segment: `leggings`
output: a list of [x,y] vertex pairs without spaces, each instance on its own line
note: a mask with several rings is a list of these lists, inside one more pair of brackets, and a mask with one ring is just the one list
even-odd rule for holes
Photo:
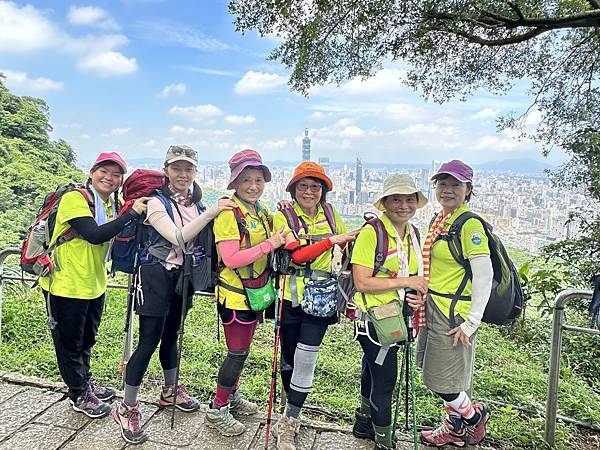
[[229,321],[223,323],[224,332],[228,351],[227,355],[219,369],[217,381],[217,387],[216,402],[219,406],[227,403],[228,396],[237,388],[244,364],[249,352],[257,324],[256,320],[249,322],[243,322],[237,319],[237,311],[233,311],[233,318]]
[[159,358],[163,370],[169,370],[177,367],[177,333],[181,318],[181,303],[177,304],[172,304],[169,313],[166,317],[139,316],[139,340],[137,348],[133,353],[126,367],[125,381],[127,385],[134,386],[140,386],[152,356],[160,342]]
[[288,403],[297,407],[302,407],[312,386],[318,351],[328,327],[328,323],[304,319],[297,323],[285,323],[281,325],[281,346],[282,350],[281,367],[281,376]]
[[397,369],[398,347],[390,347],[382,366],[375,363],[378,354],[381,347],[373,343],[368,336],[358,334],[357,338],[364,352],[362,360],[361,375],[361,395],[365,398],[369,398],[371,409],[371,415],[373,424],[380,427],[385,427],[391,425],[392,417],[392,399],[397,377]]

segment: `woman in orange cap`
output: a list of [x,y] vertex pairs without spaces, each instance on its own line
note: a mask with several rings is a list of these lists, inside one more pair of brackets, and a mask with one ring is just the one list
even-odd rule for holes
[[[334,245],[342,246],[356,238],[357,231],[348,232],[338,213],[326,200],[326,196],[333,188],[332,182],[321,166],[313,162],[303,162],[296,169],[286,189],[290,193],[293,200],[292,204],[278,212],[274,218],[274,228],[290,230],[285,248],[292,251],[290,267],[282,281],[282,296],[281,337],[282,352],[281,375],[287,398],[286,412],[275,427],[278,449],[295,450],[294,438],[300,424],[299,414],[312,385],[318,351],[328,326],[337,322],[335,295],[330,294],[337,292],[337,281],[331,275],[331,269]],[[324,304],[315,299],[329,299]]]

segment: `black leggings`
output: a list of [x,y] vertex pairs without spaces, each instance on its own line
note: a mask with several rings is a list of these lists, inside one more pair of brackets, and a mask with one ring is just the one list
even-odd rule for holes
[[177,333],[181,318],[181,303],[177,304],[172,304],[167,317],[139,316],[139,340],[138,345],[127,364],[126,368],[125,383],[131,386],[140,386],[152,356],[160,342],[159,358],[163,370],[169,370],[175,368],[177,364]]
[[281,366],[281,373],[282,383],[287,396],[287,401],[294,406],[302,407],[307,397],[308,392],[300,392],[290,387],[291,382],[294,369],[294,359],[298,343],[306,345],[317,347],[321,345],[328,326],[327,322],[305,318],[297,323],[283,323],[281,326],[281,347],[282,351]]
[[373,343],[368,336],[358,334],[357,338],[364,352],[362,360],[361,375],[361,395],[370,400],[372,423],[380,427],[390,426],[392,419],[392,398],[397,379],[398,365],[398,347],[390,347],[386,356],[383,365],[379,365],[375,363],[378,354],[381,347]]

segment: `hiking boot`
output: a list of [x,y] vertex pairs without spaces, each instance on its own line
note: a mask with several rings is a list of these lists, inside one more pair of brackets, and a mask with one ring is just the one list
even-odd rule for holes
[[355,420],[352,431],[353,436],[360,439],[365,439],[374,440],[375,438],[371,417],[361,413],[359,407],[355,411]]
[[465,423],[466,427],[467,437],[467,443],[470,445],[476,445],[480,443],[485,438],[486,434],[486,425],[488,421],[490,416],[490,412],[488,407],[484,402],[473,404],[474,409],[480,414],[480,418],[478,422],[473,425],[469,425]]
[[90,388],[95,396],[101,401],[106,402],[112,399],[116,396],[116,390],[110,387],[106,387],[97,385],[91,380],[89,382]]
[[135,406],[128,406],[123,401],[119,401],[112,412],[112,416],[115,422],[119,424],[122,437],[127,442],[131,444],[139,444],[145,442],[148,438],[148,437],[141,428],[141,422],[142,416],[139,410],[139,400]]
[[[177,402],[175,406],[180,410],[186,412],[192,412],[198,410],[200,406],[198,400],[188,394],[184,385],[177,385]],[[172,406],[174,399],[174,385],[168,385],[161,388],[161,394],[159,402],[161,406]]]
[[273,428],[273,432],[277,439],[277,450],[296,450],[295,441],[295,437],[299,430],[301,422],[300,420],[295,418],[283,415]]
[[238,415],[246,416],[255,415],[258,411],[258,405],[255,403],[248,400],[241,394],[239,390],[236,390],[229,398],[230,405],[230,409],[231,413]]
[[206,413],[205,420],[205,425],[218,431],[221,435],[229,437],[242,434],[246,429],[244,425],[233,417],[230,411],[230,404],[225,405],[218,409],[209,404],[209,408]]
[[374,449],[377,450],[395,450],[396,448],[395,444],[394,447],[388,447],[382,444],[378,443],[376,443]]
[[460,447],[464,447],[466,445],[467,437],[466,429],[460,416],[450,415],[444,419],[441,426],[436,429],[429,431],[422,431],[420,434],[421,442],[430,446],[440,447],[448,444]]
[[90,389],[88,389],[78,396],[75,401],[70,400],[72,407],[74,411],[83,413],[91,418],[99,418],[107,416],[111,411],[111,406],[98,399]]

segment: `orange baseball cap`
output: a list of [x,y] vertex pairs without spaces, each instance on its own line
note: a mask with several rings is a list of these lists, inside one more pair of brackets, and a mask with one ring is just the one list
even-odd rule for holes
[[306,161],[308,162],[303,162],[295,168],[293,177],[288,184],[285,191],[289,192],[293,184],[299,180],[306,177],[314,178],[320,180],[324,182],[326,186],[328,191],[332,191],[333,185],[331,179],[327,176],[323,167],[316,163],[311,161]]

